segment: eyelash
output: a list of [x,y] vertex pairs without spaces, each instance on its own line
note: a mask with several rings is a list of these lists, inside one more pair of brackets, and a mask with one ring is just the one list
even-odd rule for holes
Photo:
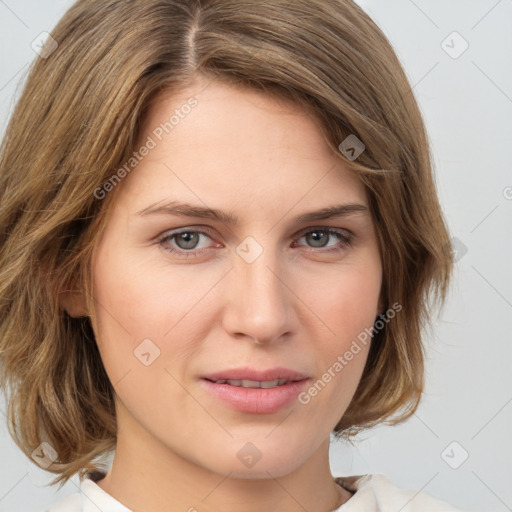
[[[320,232],[336,237],[341,242],[341,246],[334,248],[326,249],[321,247],[317,248],[311,247],[306,247],[307,252],[333,253],[337,253],[352,246],[352,241],[353,235],[328,227],[315,227],[302,232],[299,237],[299,239],[309,234]],[[164,246],[165,243],[174,239],[181,234],[188,233],[188,234],[192,233],[206,236],[211,239],[211,236],[208,231],[204,231],[191,229],[183,229],[182,231],[167,233],[160,237],[159,242],[163,249],[170,253],[175,253],[187,257],[194,257],[198,256],[205,251],[209,251],[209,248],[185,250],[185,249],[168,248]]]

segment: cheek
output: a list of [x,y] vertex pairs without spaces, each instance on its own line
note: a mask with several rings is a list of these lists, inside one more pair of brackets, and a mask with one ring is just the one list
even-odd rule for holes
[[366,362],[371,342],[371,329],[378,313],[378,303],[381,286],[381,271],[379,260],[373,258],[365,265],[347,265],[340,267],[334,280],[333,272],[317,281],[318,286],[303,288],[304,300],[319,315],[323,335],[316,335],[315,352],[318,359],[317,370],[317,380],[306,392],[301,403],[312,409],[321,408],[323,414],[329,417],[331,422],[335,424],[346,409],[356,390]]
[[209,302],[205,298],[222,276],[223,272],[209,270],[193,272],[191,265],[167,265],[158,252],[148,251],[148,255],[141,256],[144,251],[128,250],[124,251],[116,250],[116,243],[98,247],[93,275],[96,318],[96,336],[103,361],[113,382],[134,368],[139,368],[141,361],[137,358],[139,353],[150,353],[150,358],[157,357],[152,367],[169,367],[171,359],[186,359],[197,350],[200,340],[206,337],[210,322],[198,321],[198,316],[205,319],[210,313]]
[[100,316],[108,323],[116,321],[134,336],[146,336],[153,335],[160,338],[189,311],[202,295],[206,293],[214,278],[203,280],[194,279],[191,285],[190,273],[176,266],[172,267],[162,262],[162,256],[153,250],[136,250],[116,251],[114,246],[110,252],[109,247],[105,246],[98,250],[94,277],[95,295]]
[[196,334],[202,326],[188,320],[193,307],[212,285],[209,281],[198,287],[199,279],[192,286],[185,273],[173,268],[173,272],[155,260],[143,259],[129,251],[115,251],[113,247],[105,246],[98,250],[94,274],[96,325],[96,337],[102,361],[119,398],[143,423],[143,418],[151,418],[168,426],[165,422],[174,420],[169,416],[170,404],[174,399],[174,409],[189,414],[191,405],[182,397],[182,389],[178,382],[184,382],[183,366],[172,363],[188,360],[197,348],[194,340],[202,338]]
[[338,340],[335,344],[340,348],[356,336],[360,332],[367,328],[372,326],[378,313],[378,304],[381,287],[381,274],[379,262],[366,265],[349,265],[339,268],[339,272],[331,272],[319,281],[315,287],[309,287],[303,290],[304,295],[308,297],[308,301],[329,330],[327,331]]

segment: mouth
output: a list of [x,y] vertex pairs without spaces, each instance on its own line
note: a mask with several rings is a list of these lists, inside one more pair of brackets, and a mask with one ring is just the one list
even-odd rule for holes
[[266,389],[278,387],[283,386],[289,383],[294,382],[298,382],[304,379],[295,380],[279,379],[263,381],[249,380],[222,379],[218,380],[205,379],[212,383],[219,384],[227,384],[231,386],[237,387],[248,388],[261,388]]
[[202,376],[203,379],[218,383],[227,383],[234,386],[251,387],[275,387],[290,382],[300,381],[309,377],[306,374],[292,369],[281,367],[277,367],[264,370],[248,367],[242,367],[238,368],[228,369]]
[[238,368],[204,376],[200,378],[204,391],[210,396],[224,405],[243,413],[262,414],[276,413],[282,409],[293,404],[299,394],[305,387],[310,378],[304,374],[286,368],[277,368],[261,371],[248,368]]

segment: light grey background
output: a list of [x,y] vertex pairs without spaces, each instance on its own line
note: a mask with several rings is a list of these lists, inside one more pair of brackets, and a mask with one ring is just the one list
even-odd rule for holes
[[[427,384],[423,401],[417,413],[406,423],[396,427],[379,427],[361,436],[355,447],[333,444],[331,450],[332,474],[382,473],[399,486],[423,491],[467,511],[503,512],[512,510],[512,373],[510,369],[512,346],[510,331],[512,316],[512,223],[512,0],[358,0],[387,34],[402,60],[425,118],[431,139],[439,192],[457,250],[456,272],[448,303],[426,339],[428,347]],[[64,0],[0,0],[0,129],[2,133],[30,61],[36,57],[30,43],[43,31],[49,31],[72,2]],[[59,492],[44,486],[52,477],[27,460],[9,437],[0,403],[0,512],[39,510],[76,491],[78,481],[76,476]],[[467,454],[468,458],[454,470]]]

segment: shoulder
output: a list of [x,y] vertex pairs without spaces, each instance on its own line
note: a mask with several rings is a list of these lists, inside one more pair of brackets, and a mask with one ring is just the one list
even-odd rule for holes
[[75,493],[69,496],[68,496],[57,503],[51,506],[51,508],[39,512],[81,512],[82,509],[81,504],[81,498],[80,493]]
[[434,498],[420,491],[399,488],[382,474],[369,474],[336,478],[336,482],[347,490],[354,492],[354,496],[338,509],[339,512],[356,512],[364,510],[366,512],[395,512],[399,510],[403,512],[463,512],[445,502]]
[[92,472],[80,478],[80,491],[67,497],[55,504],[50,508],[42,512],[98,512],[99,510],[113,512],[131,512],[130,510],[102,489],[97,483],[106,474],[102,472]]

